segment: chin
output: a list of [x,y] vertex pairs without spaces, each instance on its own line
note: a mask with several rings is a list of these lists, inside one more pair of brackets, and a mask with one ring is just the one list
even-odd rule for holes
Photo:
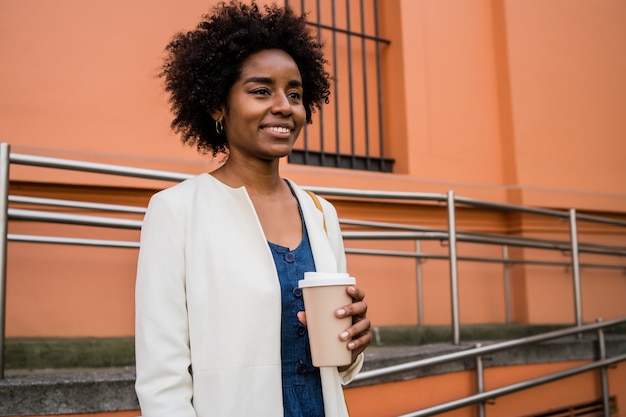
[[293,148],[293,146],[289,145],[291,146],[279,147],[275,148],[269,151],[271,152],[268,152],[276,157],[281,158],[287,156],[292,152]]

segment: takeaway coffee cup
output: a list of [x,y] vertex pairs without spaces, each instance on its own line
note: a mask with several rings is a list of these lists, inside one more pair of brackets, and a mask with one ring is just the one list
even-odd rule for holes
[[343,366],[351,364],[351,352],[347,349],[346,342],[339,339],[339,334],[351,326],[351,317],[337,318],[334,313],[337,308],[351,303],[353,299],[346,293],[346,287],[356,283],[355,278],[351,277],[346,273],[335,273],[305,272],[304,279],[299,281],[299,287],[302,288],[313,365],[317,367],[328,366]]

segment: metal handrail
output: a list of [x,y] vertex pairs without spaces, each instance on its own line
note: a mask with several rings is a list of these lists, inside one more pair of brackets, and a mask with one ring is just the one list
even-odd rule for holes
[[82,225],[131,229],[137,230],[141,228],[142,220],[136,220],[105,217],[98,216],[58,213],[41,211],[18,209],[8,208],[8,215],[9,219],[18,220],[22,220],[39,221],[43,222]]
[[88,162],[66,159],[10,153],[9,160],[11,164],[70,170],[84,172],[96,173],[146,179],[171,181],[175,182],[184,180],[194,176],[191,174],[139,168],[110,164]]
[[[530,248],[547,249],[568,252],[572,251],[572,244],[565,242],[513,237],[492,234],[492,235],[473,233],[456,233],[456,240],[465,242],[502,245],[515,246]],[[444,230],[439,231],[421,232],[386,232],[346,231],[342,233],[344,240],[421,240],[427,239],[434,240],[449,240],[450,233]],[[593,245],[589,245],[579,244],[578,251],[581,252],[622,256],[626,256],[626,247]]]
[[[97,246],[139,248],[139,242],[135,241],[122,241],[98,239],[67,238],[61,237],[13,234],[7,234],[8,241],[38,243],[59,244]],[[399,257],[421,259],[448,260],[448,255],[370,249],[352,248],[345,248],[346,254]],[[564,261],[542,261],[525,259],[505,258],[493,258],[470,256],[458,256],[457,259],[461,261],[488,263],[536,265],[569,267],[571,263]],[[586,268],[620,270],[626,271],[626,265],[591,263],[580,263],[581,268]],[[94,226],[103,226],[103,224],[93,221],[86,221],[82,222],[78,218],[65,224],[91,225]],[[106,226],[109,227],[116,227],[117,220],[120,220],[120,229],[124,220],[116,219],[106,219],[110,220]],[[133,229],[140,229],[140,223],[134,223],[126,228]],[[81,216],[85,218],[91,218],[94,216]],[[66,223],[58,221],[57,223]],[[39,220],[43,221],[43,217]]]
[[[457,203],[463,204],[471,206],[495,209],[509,211],[524,212],[530,214],[536,214],[557,217],[564,219],[569,218],[569,212],[565,211],[522,206],[503,203],[492,203],[464,197],[456,197]],[[626,227],[626,221],[584,214],[576,213],[576,219],[586,221]]]
[[[8,220],[23,220],[80,225],[133,229],[140,230],[142,221],[114,218],[8,208]],[[388,223],[379,223],[340,219],[340,224],[365,225],[369,227],[392,228],[418,231],[414,232],[357,232],[343,231],[342,235],[344,240],[448,240],[448,231]],[[547,241],[543,242],[537,239],[513,238],[503,235],[472,233],[457,233],[457,241],[514,246],[529,247],[567,251],[571,250],[567,242]],[[144,214],[147,209],[140,207],[94,203],[42,198],[15,196],[9,195],[9,202],[118,212],[123,213]],[[95,246],[136,247],[132,242],[119,243],[115,241],[48,237],[44,236],[35,236],[30,240],[27,235],[14,235],[8,234],[9,241],[15,241],[41,243],[58,243]],[[422,253],[365,249],[346,248],[346,253],[353,254],[447,260],[449,256]],[[551,266],[570,266],[571,263],[563,261],[538,261],[525,259],[495,258],[468,256],[457,256],[458,260],[490,263],[529,264]],[[626,256],[626,248],[598,245],[579,245],[579,252],[597,253]],[[586,268],[613,269],[626,269],[626,265],[591,263],[581,263],[580,266]]]
[[[483,402],[494,399],[500,396],[530,388],[589,371],[601,368],[605,368],[609,366],[626,360],[626,354],[622,354],[608,359],[598,360],[588,364],[572,368],[522,382],[464,397],[460,399],[399,416],[397,417],[425,417],[460,408],[466,406]],[[604,405],[605,416],[610,416],[610,410]]]
[[[110,164],[88,162],[66,159],[10,153],[9,160],[11,164],[34,166],[122,176],[156,180],[162,180],[176,182],[191,178],[193,174],[139,168]],[[443,203],[447,202],[447,195],[438,193],[426,193],[370,190],[328,187],[306,186],[302,188],[324,195],[368,199],[383,199],[413,201],[432,201]],[[478,207],[489,208],[498,210],[522,212],[564,218],[568,218],[568,211],[548,209],[501,203],[495,203],[463,197],[455,196],[455,203]],[[626,227],[626,221],[619,220],[577,213],[577,219]]]
[[[494,258],[471,256],[459,256],[456,258],[460,261],[487,263],[513,264],[552,266],[557,266],[570,267],[572,263],[564,261],[543,261],[526,259],[506,258]],[[448,256],[446,255],[423,253],[384,250],[353,248],[345,248],[346,254],[388,256],[421,259],[447,260]],[[605,263],[587,263],[581,262],[579,267],[584,268],[622,270],[626,273],[626,265],[611,264]]]
[[[579,275],[581,267],[608,268],[622,269],[626,266],[607,264],[591,264],[579,263],[578,252],[598,253],[620,256],[626,255],[626,248],[611,246],[579,243],[576,234],[576,221],[581,220],[625,227],[626,221],[579,214],[574,210],[564,211],[488,202],[455,196],[452,190],[446,194],[379,191],[306,186],[304,188],[322,195],[371,200],[370,199],[416,202],[433,202],[447,209],[448,231],[387,223],[358,221],[341,219],[341,224],[348,225],[394,229],[396,232],[344,231],[343,235],[345,240],[362,239],[378,240],[385,239],[435,239],[448,242],[448,255],[438,255],[357,249],[346,249],[346,253],[391,256],[412,256],[418,259],[447,259],[450,263],[453,344],[459,344],[459,322],[457,277],[456,262],[461,261],[500,262],[506,265],[520,263],[570,266],[574,271],[574,283],[576,294],[576,330],[582,328]],[[14,164],[158,180],[178,182],[194,176],[188,174],[115,165],[10,153],[9,144],[0,144],[0,221],[0,233],[7,238],[1,240],[0,259],[0,379],[4,374],[3,350],[4,346],[4,318],[6,302],[6,241],[12,241],[129,248],[138,248],[139,242],[7,234],[7,221],[12,219],[140,230],[141,221],[126,219],[8,208],[9,202],[16,204],[28,204],[135,214],[144,214],[146,208],[8,195],[9,183],[9,165]],[[455,208],[461,205],[552,216],[570,221],[571,242],[513,237],[504,235],[456,232]],[[466,242],[512,246],[531,247],[556,250],[572,253],[572,262],[559,262],[510,259],[458,256],[456,250],[456,242]]]
[[[310,186],[306,189],[322,195],[341,197],[348,197],[360,199],[373,199],[415,201],[432,201],[440,203],[446,203],[448,197],[444,194],[389,191],[382,191],[326,187]],[[508,211],[541,215],[566,219],[569,217],[569,212],[564,210],[547,209],[503,203],[497,203],[473,199],[459,196],[455,196],[455,202],[463,205],[504,211]],[[601,223],[626,227],[626,221],[577,213],[576,215],[577,219],[592,222]]]
[[369,371],[363,371],[353,379],[356,382],[366,380],[436,365],[473,358],[514,348],[538,343],[608,327],[626,323],[626,317],[607,321],[604,321],[577,326],[565,329],[561,329],[535,335],[523,337],[518,339],[504,341],[460,351],[419,360]]
[[97,239],[75,238],[48,236],[26,235],[16,234],[7,234],[7,241],[17,242],[38,243],[73,245],[99,247],[122,248],[129,248],[138,249],[140,245],[138,241],[127,241],[107,240]]
[[145,214],[147,208],[141,207],[109,204],[85,202],[72,200],[53,199],[33,197],[17,196],[9,195],[8,198],[9,203],[18,203],[42,206],[52,206],[68,208],[86,209],[91,210],[108,211],[124,213]]
[[[547,332],[540,334],[478,347],[393,366],[362,372],[354,378],[353,382],[360,382],[386,376],[446,363],[480,357],[510,349],[534,344],[594,330],[599,330],[600,358],[591,363],[532,379],[468,396],[414,412],[402,415],[398,417],[424,417],[474,404],[479,404],[497,397],[592,370],[605,367],[626,360],[626,353],[620,354],[610,358],[605,357],[604,337],[602,331],[606,328],[626,323],[626,317],[607,321],[599,321],[595,323]],[[603,388],[603,396],[608,396],[608,390]],[[609,382],[603,381],[603,385]],[[607,402],[605,398],[605,408]]]

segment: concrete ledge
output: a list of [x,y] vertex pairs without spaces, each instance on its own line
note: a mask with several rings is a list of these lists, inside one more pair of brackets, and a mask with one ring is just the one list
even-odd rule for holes
[[[396,326],[374,327],[373,331],[376,344],[385,345],[418,345],[432,343],[452,343],[452,329],[450,325],[445,326]],[[570,328],[574,325],[552,324],[531,325],[521,324],[482,324],[478,325],[462,325],[459,330],[461,342],[471,342],[487,340],[507,340],[520,338],[562,329]],[[606,334],[626,334],[626,325],[612,327],[605,330]],[[595,336],[595,333],[587,332],[586,336]]]
[[[115,367],[134,366],[134,337],[119,337],[117,338],[7,338],[5,345],[5,368],[9,370],[14,369],[25,369]],[[450,326],[388,326],[373,328],[374,346],[420,346],[438,343],[442,346],[451,343],[452,333]],[[486,325],[465,325],[460,327],[460,338],[463,344],[487,340],[492,341],[514,339],[569,327],[564,325],[516,325],[488,324]],[[626,334],[626,326],[617,326],[606,331],[606,334]],[[595,337],[594,333],[585,336]]]
[[121,337],[119,338],[7,338],[5,345],[5,369],[29,369],[68,368],[115,367],[134,366],[134,337]]
[[[11,339],[7,341],[7,369],[5,379],[0,380],[0,416],[46,415],[131,410],[138,410],[138,404],[134,389],[135,376],[132,338],[102,339]],[[366,351],[365,371],[408,362],[474,347],[476,343],[489,344],[499,341],[547,331],[555,329],[535,326],[499,326],[470,326],[462,328],[462,343],[456,346],[450,343],[450,329],[433,327],[421,328],[414,327],[378,328],[375,342]],[[593,359],[597,357],[596,334],[590,333],[581,338],[570,337],[498,353],[483,359],[484,368],[490,367]],[[431,375],[474,369],[475,365],[473,359],[444,364],[352,383],[347,388],[409,379]],[[606,333],[607,353],[609,357],[626,352],[626,334],[621,328]],[[118,366],[130,361],[130,366]],[[75,364],[79,366],[66,368]]]
[[45,370],[25,372],[21,371],[14,371],[8,372],[4,380],[0,380],[0,416],[18,416],[83,413],[109,411],[134,410],[139,408],[134,389],[135,374],[133,369],[99,369]]

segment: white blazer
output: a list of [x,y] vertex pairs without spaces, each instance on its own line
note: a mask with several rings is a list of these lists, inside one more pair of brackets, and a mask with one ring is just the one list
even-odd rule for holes
[[[208,174],[202,174],[155,194],[151,199],[142,227],[136,286],[136,389],[143,417],[278,417],[283,415],[282,398],[280,340],[281,305],[279,280],[268,244],[250,198],[244,188],[231,188]],[[336,211],[328,201],[320,198],[325,214],[317,209],[311,197],[303,190],[292,183],[302,209],[317,270],[329,272],[346,271],[346,261]],[[340,373],[334,368],[321,368],[325,417],[344,417],[348,415],[342,389],[361,369],[363,358],[363,354],[348,371]],[[328,232],[322,227],[325,218]]]

